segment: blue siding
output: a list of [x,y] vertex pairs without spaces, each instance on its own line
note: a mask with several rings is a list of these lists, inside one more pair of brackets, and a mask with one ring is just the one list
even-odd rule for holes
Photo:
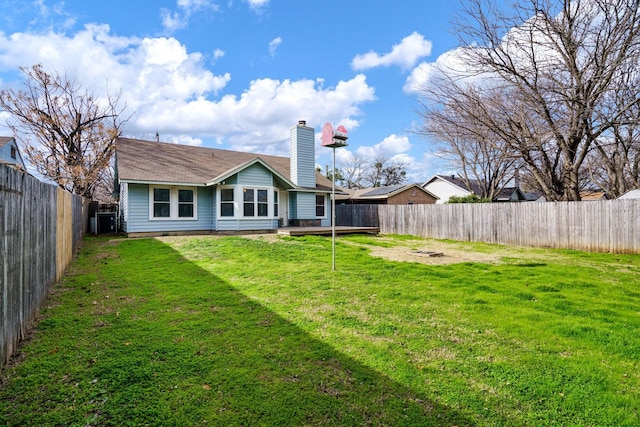
[[297,219],[317,219],[315,210],[316,206],[315,193],[301,193],[297,193]]
[[264,230],[274,230],[278,228],[278,220],[269,218],[265,219],[219,219],[217,222],[217,231],[241,231]]
[[291,128],[290,134],[291,168],[290,172],[292,181],[297,185],[305,187],[315,187],[315,141],[314,129],[306,126],[297,125]]
[[[149,232],[210,231],[208,230],[223,231],[267,230],[278,229],[278,218],[265,217],[237,218],[218,218],[217,214],[219,209],[217,197],[219,189],[215,187],[197,187],[197,220],[155,220],[149,219],[149,184],[133,184],[122,184],[121,191],[121,206],[123,214],[123,230],[129,233]],[[227,186],[233,186],[236,190],[236,208],[239,215],[242,209],[241,193],[243,188],[262,188],[269,189],[270,212],[273,203],[271,190],[277,190],[273,174],[261,164],[254,164],[224,181]],[[290,194],[288,206],[290,211],[290,218],[309,219],[315,219],[315,193],[294,193]]]
[[128,184],[128,211],[127,232],[160,232],[183,231],[212,230],[212,221],[213,223],[211,208],[213,191],[209,188],[197,187],[197,220],[149,220],[149,186],[145,184]]
[[238,173],[237,176],[238,177],[237,182],[238,184],[248,186],[265,187],[269,187],[273,185],[273,177],[272,173],[263,166],[259,164],[255,164]]

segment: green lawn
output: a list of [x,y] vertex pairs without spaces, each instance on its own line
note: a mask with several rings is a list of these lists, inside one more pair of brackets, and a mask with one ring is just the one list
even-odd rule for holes
[[640,426],[640,255],[620,255],[440,242],[452,251],[493,256],[494,261],[433,265],[385,260],[371,255],[372,247],[409,251],[429,245],[429,241],[403,236],[347,236],[337,242],[337,271],[331,271],[331,239],[319,237],[279,238],[207,237],[115,240],[88,238],[64,280],[57,286],[34,332],[10,366],[3,370],[0,391],[0,426],[51,426],[327,425]]

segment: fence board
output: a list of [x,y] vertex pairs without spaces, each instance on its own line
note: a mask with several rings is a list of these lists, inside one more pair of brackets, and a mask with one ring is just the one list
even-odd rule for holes
[[49,184],[44,183],[24,173],[0,165],[0,294],[2,298],[0,305],[0,370],[9,359],[20,340],[24,338],[36,315],[46,300],[52,287],[71,261],[74,253],[83,237],[87,219],[82,216],[85,211],[81,197],[71,195]]
[[640,253],[640,200],[614,200],[610,201],[527,203],[459,204],[425,205],[377,205],[377,217],[371,213],[372,205],[336,206],[336,216],[342,220],[339,225],[352,226],[361,225],[360,221],[367,221],[367,226],[379,226],[382,234],[406,234],[432,238],[482,242],[508,245],[561,248],[599,252]]

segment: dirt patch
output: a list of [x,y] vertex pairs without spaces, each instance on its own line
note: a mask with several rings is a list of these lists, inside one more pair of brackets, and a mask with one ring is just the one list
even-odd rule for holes
[[[368,248],[372,256],[394,261],[423,263],[433,265],[441,265],[466,262],[489,263],[497,263],[501,261],[503,257],[509,255],[500,251],[493,253],[484,253],[471,251],[458,247],[461,245],[454,243],[450,243],[433,240],[414,240],[406,241],[407,245],[401,245],[396,239],[387,239],[394,246],[388,247],[356,243],[345,240],[338,237],[338,241],[346,244]],[[260,240],[272,243],[279,240],[280,236],[273,234],[256,234],[254,235],[244,235],[241,237]],[[386,241],[384,237],[379,237],[382,242]]]
[[[533,257],[529,254],[525,255],[511,248],[503,248],[497,247],[489,252],[483,252],[472,250],[462,243],[458,242],[451,242],[419,238],[401,241],[392,237],[379,236],[375,239],[381,243],[377,245],[372,245],[354,242],[338,237],[340,243],[367,248],[372,256],[394,261],[421,263],[431,265],[442,265],[467,262],[497,264],[503,262],[505,257],[514,259],[525,256],[529,260]],[[264,241],[268,243],[283,242],[282,237],[276,234],[244,234],[237,237]],[[170,241],[178,246],[190,240],[192,237],[155,237],[163,241]],[[207,238],[221,238],[226,236],[207,236]]]
[[372,256],[394,261],[407,262],[413,262],[434,265],[441,265],[466,262],[489,263],[496,263],[500,262],[504,254],[496,253],[483,253],[464,250],[457,248],[455,244],[450,244],[445,242],[431,241],[426,241],[418,247],[408,246],[401,246],[385,247],[345,242],[349,244],[365,247],[369,249]]

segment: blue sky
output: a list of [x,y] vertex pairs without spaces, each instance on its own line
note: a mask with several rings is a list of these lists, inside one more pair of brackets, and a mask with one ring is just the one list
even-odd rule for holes
[[[423,77],[425,69],[457,46],[451,25],[458,2],[402,0],[297,1],[287,0],[120,0],[98,1],[76,0],[0,0],[0,88],[19,87],[18,67],[41,63],[48,69],[65,72],[96,93],[121,89],[131,117],[123,131],[128,136],[152,139],[157,130],[164,141],[287,156],[289,128],[302,119],[317,130],[316,163],[321,166],[331,163],[331,150],[319,147],[321,127],[326,122],[344,125],[349,132],[348,148],[336,150],[338,165],[352,153],[398,159],[406,163],[410,181],[421,182],[447,168],[435,160],[428,142],[413,132],[420,120],[416,93],[411,90]],[[9,134],[2,124],[7,117],[0,112],[0,134]]]

